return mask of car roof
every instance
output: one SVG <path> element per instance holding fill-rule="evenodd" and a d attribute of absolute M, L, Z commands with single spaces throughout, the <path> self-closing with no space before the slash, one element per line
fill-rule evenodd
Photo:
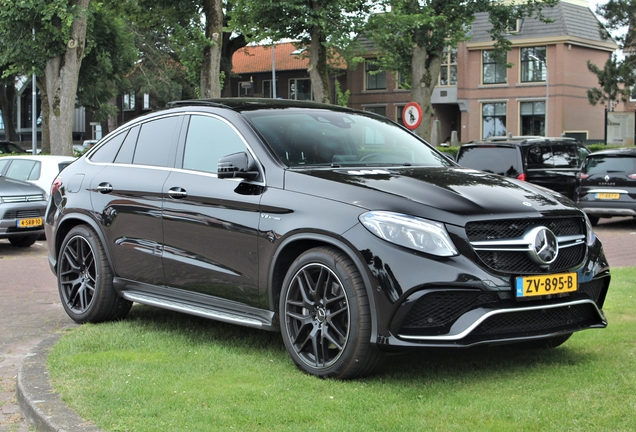
<path fill-rule="evenodd" d="M 592 153 L 587 157 L 610 156 L 619 156 L 636 157 L 636 148 L 618 148 L 602 150 Z"/>
<path fill-rule="evenodd" d="M 360 112 L 349 108 L 330 104 L 326 104 L 309 101 L 298 101 L 277 99 L 261 98 L 220 98 L 218 99 L 202 99 L 174 101 L 167 104 L 167 108 L 179 107 L 198 106 L 224 108 L 230 109 L 238 112 L 262 109 L 302 108 L 325 109 L 332 111 L 351 112 Z"/>

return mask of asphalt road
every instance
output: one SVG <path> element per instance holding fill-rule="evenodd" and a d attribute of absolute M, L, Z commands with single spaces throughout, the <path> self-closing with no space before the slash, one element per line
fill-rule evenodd
<path fill-rule="evenodd" d="M 6 240 L 0 240 L 0 431 L 12 431 L 25 432 L 30 430 L 19 409 L 15 393 L 16 379 L 21 362 L 37 344 L 49 335 L 61 329 L 75 325 L 64 312 L 57 293 L 56 280 L 48 267 L 46 241 L 39 241 L 30 248 L 15 248 Z M 627 218 L 602 219 L 595 231 L 604 244 L 605 252 L 611 267 L 636 266 L 636 219 Z"/>

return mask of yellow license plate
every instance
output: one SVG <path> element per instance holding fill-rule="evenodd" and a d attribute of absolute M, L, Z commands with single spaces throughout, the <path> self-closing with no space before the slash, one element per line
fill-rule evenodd
<path fill-rule="evenodd" d="M 43 221 L 42 218 L 30 218 L 26 219 L 22 219 L 18 220 L 17 225 L 18 228 L 29 228 L 41 226 L 43 225 Z"/>
<path fill-rule="evenodd" d="M 577 273 L 565 273 L 561 274 L 555 274 L 549 275 L 520 277 L 516 278 L 516 297 L 527 297 L 547 295 L 557 294 L 576 291 L 578 286 L 577 279 Z"/>
<path fill-rule="evenodd" d="M 597 199 L 607 199 L 616 200 L 620 199 L 620 194 L 618 193 L 597 193 L 596 196 Z"/>

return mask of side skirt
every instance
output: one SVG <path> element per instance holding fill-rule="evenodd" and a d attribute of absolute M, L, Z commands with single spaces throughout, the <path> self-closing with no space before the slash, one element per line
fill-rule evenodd
<path fill-rule="evenodd" d="M 133 302 L 189 314 L 219 321 L 272 331 L 278 331 L 278 327 L 274 323 L 274 312 L 220 298 L 174 288 L 144 284 L 116 277 L 113 282 L 116 290 L 121 297 Z"/>

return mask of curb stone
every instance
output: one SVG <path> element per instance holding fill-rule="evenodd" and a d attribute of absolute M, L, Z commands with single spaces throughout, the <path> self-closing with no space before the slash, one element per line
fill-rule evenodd
<path fill-rule="evenodd" d="M 58 333 L 43 339 L 23 360 L 18 373 L 16 391 L 19 406 L 23 414 L 37 431 L 66 432 L 101 432 L 94 424 L 83 419 L 66 405 L 54 390 L 50 382 L 47 361 L 51 349 L 60 338 L 62 334 Z"/>

